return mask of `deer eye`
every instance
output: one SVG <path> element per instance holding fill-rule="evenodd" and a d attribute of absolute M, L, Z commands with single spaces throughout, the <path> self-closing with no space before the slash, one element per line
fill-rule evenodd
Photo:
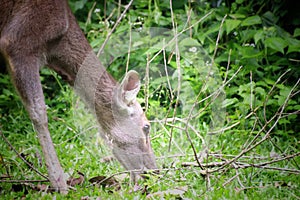
<path fill-rule="evenodd" d="M 147 124 L 143 126 L 143 131 L 145 134 L 149 134 L 150 130 L 150 126 L 151 125 Z"/>

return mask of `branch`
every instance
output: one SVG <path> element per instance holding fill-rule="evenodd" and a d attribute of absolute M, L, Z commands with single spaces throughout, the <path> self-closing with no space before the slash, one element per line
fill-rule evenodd
<path fill-rule="evenodd" d="M 131 0 L 125 7 L 125 9 L 121 15 L 117 20 L 115 24 L 111 30 L 108 34 L 104 42 L 99 50 L 97 54 L 97 57 L 99 57 L 108 41 L 110 38 L 110 37 L 117 27 L 121 21 L 124 17 L 126 13 L 130 7 L 133 2 L 133 0 Z"/>
<path fill-rule="evenodd" d="M 4 140 L 10 148 L 10 149 L 14 151 L 19 158 L 31 169 L 44 178 L 48 180 L 49 180 L 47 176 L 44 175 L 39 171 L 31 164 L 23 157 L 18 153 L 18 152 L 8 140 L 4 135 L 0 129 L 0 134 Z"/>

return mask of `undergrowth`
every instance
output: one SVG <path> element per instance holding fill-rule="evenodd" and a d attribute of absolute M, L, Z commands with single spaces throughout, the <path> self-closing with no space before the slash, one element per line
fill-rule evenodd
<path fill-rule="evenodd" d="M 38 191 L 33 186 L 47 184 L 39 181 L 44 179 L 22 161 L 20 155 L 33 165 L 37 171 L 46 174 L 46 168 L 43 163 L 41 149 L 29 118 L 10 82 L 8 75 L 0 75 L 0 123 L 1 127 L 0 154 L 0 196 L 6 199 L 24 198 L 29 199 L 82 199 L 181 199 L 300 199 L 299 176 L 300 172 L 299 111 L 299 75 L 300 31 L 297 20 L 292 20 L 285 24 L 284 19 L 291 17 L 292 13 L 284 2 L 270 1 L 261 2 L 236 0 L 223 2 L 219 5 L 205 1 L 174 1 L 171 8 L 169 1 L 136 1 L 112 34 L 99 57 L 108 70 L 119 81 L 126 70 L 133 69 L 138 71 L 142 77 L 143 87 L 139 95 L 139 100 L 152 124 L 151 134 L 153 147 L 160 170 L 159 175 L 147 174 L 147 179 L 140 180 L 138 189 L 131 183 L 127 172 L 115 160 L 105 159 L 110 157 L 111 153 L 100 138 L 95 120 L 71 89 L 55 74 L 47 69 L 42 70 L 42 78 L 49 120 L 49 128 L 61 163 L 67 175 L 78 177 L 78 171 L 84 175 L 85 181 L 71 190 L 67 196 Z M 70 1 L 80 25 L 97 54 L 123 10 L 123 6 L 108 0 L 105 7 L 100 3 L 81 1 Z M 91 184 L 88 180 L 99 175 L 116 178 L 118 187 L 106 185 L 102 186 Z M 12 151 L 8 143 L 4 141 L 4 136 L 18 153 Z M 12 184 L 8 180 L 16 180 Z"/>

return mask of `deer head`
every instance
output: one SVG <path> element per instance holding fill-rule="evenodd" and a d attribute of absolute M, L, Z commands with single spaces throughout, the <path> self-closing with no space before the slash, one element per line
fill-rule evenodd
<path fill-rule="evenodd" d="M 98 84 L 98 88 L 96 90 L 95 103 L 95 110 L 101 129 L 101 134 L 106 140 L 111 147 L 114 155 L 121 164 L 128 170 L 133 170 L 132 175 L 133 180 L 135 181 L 139 174 L 145 170 L 150 169 L 157 169 L 155 158 L 151 145 L 149 136 L 150 132 L 150 124 L 145 115 L 140 105 L 137 101 L 137 95 L 140 89 L 140 82 L 138 73 L 135 71 L 129 71 L 125 76 L 123 80 L 120 84 L 111 84 L 104 86 L 103 81 L 99 81 L 103 84 Z M 106 75 L 100 79 L 109 79 Z M 111 81 L 104 81 L 107 83 Z"/>

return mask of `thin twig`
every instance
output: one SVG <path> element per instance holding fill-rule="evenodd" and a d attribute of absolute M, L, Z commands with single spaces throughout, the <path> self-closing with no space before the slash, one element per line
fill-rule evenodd
<path fill-rule="evenodd" d="M 214 65 L 214 59 L 215 59 L 218 48 L 219 41 L 221 36 L 223 24 L 224 24 L 226 17 L 227 19 L 227 13 L 223 18 L 221 22 L 221 23 L 218 34 L 215 46 L 214 53 L 212 58 L 212 62 Z"/>
<path fill-rule="evenodd" d="M 1 180 L 0 178 L 0 182 L 5 183 L 38 183 L 47 182 L 51 182 L 48 180 Z"/>
<path fill-rule="evenodd" d="M 19 158 L 31 169 L 44 178 L 48 180 L 50 179 L 48 177 L 44 175 L 39 171 L 30 163 L 23 157 L 22 157 L 14 147 L 8 140 L 4 135 L 0 129 L 0 134 L 6 143 L 10 148 L 10 149 L 14 151 Z"/>
<path fill-rule="evenodd" d="M 117 20 L 110 32 L 108 34 L 105 40 L 102 45 L 97 54 L 97 57 L 99 57 L 108 41 L 110 38 L 110 37 L 117 27 L 121 21 L 124 17 L 126 13 L 132 4 L 133 2 L 133 0 L 131 0 L 125 7 L 125 9 L 121 15 Z"/>

